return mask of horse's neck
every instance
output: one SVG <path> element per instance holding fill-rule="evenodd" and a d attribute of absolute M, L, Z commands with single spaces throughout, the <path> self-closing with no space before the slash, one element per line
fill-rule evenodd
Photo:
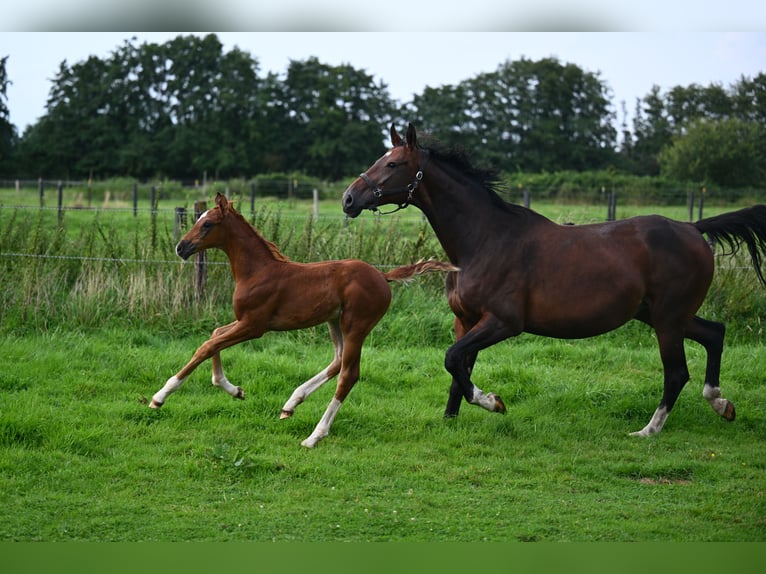
<path fill-rule="evenodd" d="M 230 228 L 231 235 L 227 245 L 223 249 L 229 259 L 235 279 L 241 276 L 249 276 L 258 271 L 263 271 L 269 264 L 274 264 L 278 261 L 265 239 L 258 234 L 253 227 L 242 218 L 237 218 L 237 223 Z"/>
<path fill-rule="evenodd" d="M 493 234 L 491 227 L 504 225 L 505 214 L 493 201 L 491 195 L 475 183 L 469 184 L 457 181 L 441 169 L 431 173 L 428 179 L 424 178 L 422 185 L 424 194 L 416 204 L 424 213 L 450 260 L 458 265 L 474 254 L 479 246 L 480 241 Z"/>

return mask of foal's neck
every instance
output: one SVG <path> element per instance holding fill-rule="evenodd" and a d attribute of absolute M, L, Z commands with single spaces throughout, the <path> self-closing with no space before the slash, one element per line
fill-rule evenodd
<path fill-rule="evenodd" d="M 229 237 L 226 245 L 221 248 L 228 256 L 235 279 L 241 276 L 246 276 L 262 270 L 269 265 L 282 261 L 288 260 L 277 248 L 275 244 L 265 239 L 262 235 L 239 214 L 230 215 L 235 221 L 229 228 Z"/>

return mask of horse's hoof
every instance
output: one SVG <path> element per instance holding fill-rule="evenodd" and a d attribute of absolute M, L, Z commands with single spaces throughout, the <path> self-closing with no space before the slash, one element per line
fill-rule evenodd
<path fill-rule="evenodd" d="M 498 396 L 492 393 L 491 397 L 495 400 L 495 404 L 494 411 L 502 414 L 506 414 L 507 410 L 503 400 Z"/>
<path fill-rule="evenodd" d="M 280 417 L 280 419 L 285 419 L 290 417 L 293 415 L 294 411 L 290 410 L 285 410 L 284 408 L 281 412 Z"/>
<path fill-rule="evenodd" d="M 156 400 L 152 399 L 148 406 L 153 409 L 158 409 L 162 407 L 163 405 L 163 403 L 155 401 Z"/>
<path fill-rule="evenodd" d="M 245 400 L 245 394 L 244 390 L 240 387 L 237 387 L 237 394 L 232 396 L 234 397 L 233 398 L 241 400 Z"/>
<path fill-rule="evenodd" d="M 724 412 L 721 416 L 728 421 L 734 421 L 736 416 L 735 408 L 732 402 L 727 400 L 727 403 Z"/>

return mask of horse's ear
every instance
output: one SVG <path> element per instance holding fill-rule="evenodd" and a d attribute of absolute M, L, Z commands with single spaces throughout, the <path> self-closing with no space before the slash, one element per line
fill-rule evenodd
<path fill-rule="evenodd" d="M 414 149 L 417 147 L 417 137 L 416 130 L 413 124 L 409 123 L 406 134 L 406 143 L 409 148 Z"/>
<path fill-rule="evenodd" d="M 227 208 L 228 204 L 228 202 L 225 196 L 219 192 L 217 192 L 215 199 L 215 204 L 223 211 Z"/>
<path fill-rule="evenodd" d="M 390 128 L 390 132 L 392 147 L 396 147 L 402 145 L 403 143 L 401 136 L 398 134 L 394 123 L 392 123 Z"/>

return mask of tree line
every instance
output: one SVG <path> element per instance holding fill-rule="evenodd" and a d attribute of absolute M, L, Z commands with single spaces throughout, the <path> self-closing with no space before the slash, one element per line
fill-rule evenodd
<path fill-rule="evenodd" d="M 394 101 L 385 82 L 349 65 L 329 66 L 314 57 L 291 61 L 284 74 L 261 74 L 257 57 L 236 47 L 226 52 L 215 33 L 206 36 L 182 35 L 161 44 L 127 40 L 104 59 L 94 56 L 71 65 L 63 60 L 52 82 L 44 115 L 20 135 L 8 119 L 6 57 L 0 60 L 0 177 L 84 179 L 120 176 L 181 179 L 250 177 L 265 173 L 303 173 L 331 181 L 354 175 L 385 151 L 387 127 L 394 121 L 403 127 L 408 121 L 443 144 L 463 146 L 476 162 L 508 173 L 607 170 L 636 175 L 661 176 L 703 184 L 761 187 L 766 168 L 766 74 L 742 78 L 731 86 L 676 86 L 663 94 L 657 86 L 636 102 L 631 122 L 627 121 L 627 102 L 621 102 L 621 125 L 607 82 L 597 74 L 554 58 L 503 61 L 494 72 L 478 74 L 455 85 L 427 87 L 409 102 Z"/>

